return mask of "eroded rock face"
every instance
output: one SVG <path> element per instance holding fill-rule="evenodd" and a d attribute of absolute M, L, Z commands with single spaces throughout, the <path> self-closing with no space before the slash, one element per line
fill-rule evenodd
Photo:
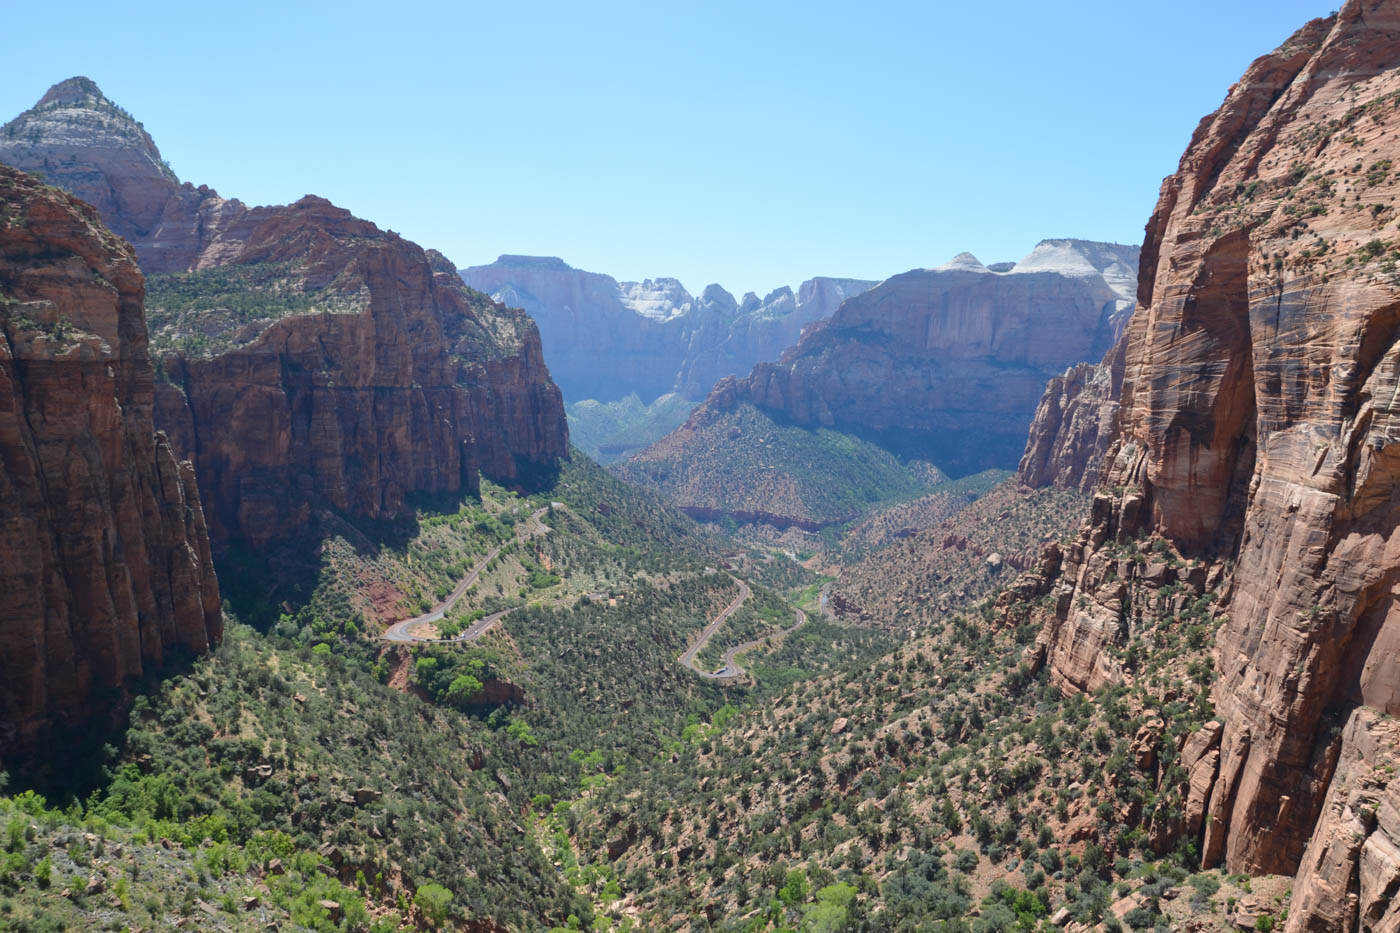
<path fill-rule="evenodd" d="M 635 392 L 645 403 L 673 390 L 693 400 L 700 400 L 721 377 L 747 372 L 758 361 L 775 359 L 798 338 L 804 326 L 830 316 L 844 300 L 878 284 L 872 281 L 820 277 L 803 282 L 796 293 L 784 286 L 761 298 L 749 292 L 740 301 L 719 285 L 710 285 L 698 296 L 691 296 L 675 278 L 622 283 L 606 275 L 574 269 L 558 258 L 503 255 L 496 262 L 459 270 L 464 282 L 510 305 L 525 308 L 539 324 L 551 369 L 569 400 L 615 400 Z"/>
<path fill-rule="evenodd" d="M 563 403 L 543 361 L 538 333 L 526 314 L 505 308 L 463 286 L 447 260 L 311 195 L 289 206 L 251 208 L 204 188 L 178 184 L 145 131 L 85 78 L 59 83 L 32 109 L 0 129 L 0 160 L 30 169 L 92 201 L 114 230 L 130 239 L 146 273 L 182 273 L 166 291 L 189 299 L 183 315 L 150 307 L 154 343 L 176 351 L 162 353 L 155 415 L 179 454 L 195 462 L 216 543 L 239 538 L 256 546 L 297 533 L 318 506 L 372 519 L 392 516 L 410 493 L 453 493 L 475 489 L 479 474 L 512 483 L 568 454 Z M 282 314 L 248 314 L 249 301 L 276 307 L 290 296 L 301 300 Z M 229 292 L 243 301 L 228 310 Z"/>
<path fill-rule="evenodd" d="M 1097 483 L 1104 458 L 1114 436 L 1121 392 L 1126 341 L 1121 339 L 1099 364 L 1080 363 L 1050 380 L 1032 419 L 1025 449 L 1018 470 L 1019 481 L 1032 488 L 1053 487 L 1091 492 Z"/>
<path fill-rule="evenodd" d="M 1099 574 L 1081 575 L 1102 553 L 1101 542 L 1158 533 L 1217 573 L 1232 562 L 1226 619 L 1217 640 L 1218 761 L 1191 773 L 1192 822 L 1201 819 L 1203 861 L 1236 870 L 1317 875 L 1306 911 L 1290 917 L 1290 929 L 1325 929 L 1306 917 L 1340 916 L 1336 878 L 1380 865 L 1382 853 L 1320 841 L 1313 829 L 1346 780 L 1336 762 L 1366 756 L 1361 728 L 1341 729 L 1349 715 L 1400 713 L 1394 650 L 1400 642 L 1400 537 L 1396 533 L 1400 464 L 1400 284 L 1392 257 L 1398 182 L 1390 161 L 1400 156 L 1400 4 L 1392 0 L 1351 0 L 1336 16 L 1310 23 L 1275 52 L 1255 62 L 1218 111 L 1200 124 L 1176 174 L 1168 178 L 1146 232 L 1137 309 L 1128 332 L 1118 438 L 1110 450 L 1077 576 L 1067 576 L 1055 621 L 1046 630 L 1046 661 L 1059 681 L 1092 690 L 1092 680 L 1115 675 L 1086 669 L 1086 659 L 1122 639 Z M 1329 868 L 1303 858 L 1310 840 L 1327 857 Z"/>
<path fill-rule="evenodd" d="M 1342 751 L 1315 830 L 1304 854 L 1290 905 L 1289 930 L 1316 933 L 1344 930 L 1382 931 L 1400 927 L 1400 844 L 1400 782 L 1395 779 L 1400 760 L 1400 725 L 1364 706 L 1353 711 L 1341 734 Z"/>
<path fill-rule="evenodd" d="M 831 320 L 808 327 L 801 340 L 775 363 L 761 363 L 733 386 L 720 383 L 705 404 L 710 407 L 747 401 L 802 425 L 830 427 L 874 437 L 891 450 L 926 458 L 954 475 L 1015 464 L 1025 447 L 1026 431 L 1048 380 L 1075 363 L 1101 358 L 1117 337 L 1130 306 L 1122 277 L 1123 261 L 1136 261 L 1138 249 L 1077 241 L 1046 241 L 1007 273 L 994 273 L 966 253 L 939 269 L 905 272 L 842 304 Z"/>
<path fill-rule="evenodd" d="M 191 464 L 178 462 L 168 442 L 153 427 L 153 369 L 147 347 L 142 278 L 129 246 L 106 230 L 91 207 L 0 165 L 0 450 L 0 762 L 31 752 L 52 723 L 78 724 L 94 712 L 98 694 L 161 664 L 171 649 L 205 652 L 223 633 L 219 596 L 197 484 Z"/>
<path fill-rule="evenodd" d="M 267 212 L 229 263 L 289 262 L 328 291 L 362 300 L 366 310 L 349 313 L 313 313 L 286 317 L 261 330 L 251 342 L 211 356 L 166 355 L 162 362 L 168 382 L 158 394 L 158 420 L 199 466 L 216 542 L 240 537 L 258 546 L 293 532 L 309 519 L 312 507 L 327 506 L 358 516 L 381 519 L 398 513 L 410 493 L 442 494 L 476 490 L 479 472 L 505 483 L 521 479 L 521 471 L 550 464 L 568 452 L 561 398 L 544 365 L 537 332 L 524 313 L 508 310 L 461 286 L 449 264 L 321 199 L 308 197 L 288 207 Z"/>

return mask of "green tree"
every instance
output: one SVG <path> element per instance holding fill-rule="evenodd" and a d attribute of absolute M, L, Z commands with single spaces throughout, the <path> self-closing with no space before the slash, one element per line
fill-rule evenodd
<path fill-rule="evenodd" d="M 415 894 L 414 901 L 430 924 L 435 927 L 439 927 L 446 921 L 448 908 L 453 897 L 452 893 L 444 887 L 435 883 L 427 883 L 418 887 Z"/>

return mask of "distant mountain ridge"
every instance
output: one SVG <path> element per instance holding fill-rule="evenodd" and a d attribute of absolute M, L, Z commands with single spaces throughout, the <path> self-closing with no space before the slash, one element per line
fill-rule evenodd
<path fill-rule="evenodd" d="M 761 298 L 751 292 L 738 299 L 718 284 L 709 285 L 697 296 L 689 294 L 677 279 L 664 277 L 623 283 L 607 275 L 573 268 L 559 258 L 505 254 L 492 263 L 458 270 L 464 282 L 505 304 L 528 311 L 540 327 L 547 363 L 569 403 L 592 399 L 610 403 L 635 393 L 645 405 L 672 391 L 698 402 L 721 376 L 745 372 L 762 359 L 773 359 L 797 340 L 804 326 L 832 315 L 841 302 L 878 284 L 874 281 L 823 277 L 806 280 L 796 291 L 784 286 Z"/>
<path fill-rule="evenodd" d="M 1075 364 L 1100 359 L 1121 333 L 1133 306 L 1139 248 L 1071 239 L 1043 240 L 1025 259 L 1004 272 L 994 272 L 967 252 L 937 268 L 908 271 L 845 301 L 829 320 L 816 323 L 776 362 L 759 362 L 746 378 L 724 377 L 682 426 L 633 457 L 620 469 L 627 479 L 659 489 L 681 507 L 709 517 L 762 514 L 769 525 L 815 524 L 848 519 L 856 503 L 843 500 L 840 508 L 829 507 L 835 493 L 824 480 L 860 472 L 845 460 L 866 449 L 853 439 L 872 444 L 907 463 L 928 463 L 956 477 L 990 468 L 1014 469 L 1025 450 L 1027 430 L 1048 382 Z M 808 446 L 791 429 L 838 432 L 853 441 Z M 901 486 L 889 481 L 861 501 L 868 506 Z M 828 460 L 820 463 L 791 455 L 793 443 Z"/>

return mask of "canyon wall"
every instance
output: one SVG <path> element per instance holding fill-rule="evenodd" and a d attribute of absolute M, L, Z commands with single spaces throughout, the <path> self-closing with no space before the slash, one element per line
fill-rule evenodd
<path fill-rule="evenodd" d="M 1050 380 L 1030 424 L 1025 450 L 1018 468 L 1018 480 L 1032 488 L 1054 487 L 1089 492 L 1096 486 L 1104 459 L 1115 435 L 1126 352 L 1126 340 L 1121 339 L 1099 364 L 1079 363 Z"/>
<path fill-rule="evenodd" d="M 1400 153 L 1400 1 L 1349 0 L 1337 15 L 1309 23 L 1276 51 L 1255 61 L 1218 110 L 1199 124 L 1177 172 L 1165 181 L 1144 242 L 1138 306 L 1127 334 L 1118 427 L 1095 498 L 1090 526 L 1067 552 L 1046 555 L 1055 607 L 1039 645 L 1053 678 L 1067 689 L 1091 690 L 1124 677 L 1108 649 L 1124 642 L 1134 613 L 1111 569 L 1113 543 L 1157 534 L 1191 562 L 1193 592 L 1219 594 L 1214 723 L 1191 742 L 1189 816 L 1204 863 L 1235 871 L 1297 873 L 1290 930 L 1392 929 L 1390 897 L 1400 884 L 1400 833 L 1385 767 L 1396 740 L 1387 718 L 1400 712 L 1400 680 L 1394 660 L 1400 641 L 1400 507 L 1400 291 L 1396 159 Z"/>
<path fill-rule="evenodd" d="M 222 636 L 220 602 L 195 474 L 153 427 L 154 381 L 143 310 L 143 280 L 130 247 L 105 229 L 92 208 L 21 173 L 0 165 L 0 459 L 0 762 L 31 753 L 52 724 L 77 725 L 110 702 L 110 692 L 161 664 L 172 650 L 204 652 Z"/>
<path fill-rule="evenodd" d="M 479 473 L 508 484 L 546 473 L 569 449 L 562 400 L 545 367 L 537 329 L 523 312 L 506 308 L 464 286 L 447 260 L 311 195 L 289 206 L 250 208 L 204 187 L 178 184 L 143 128 L 83 77 L 56 84 L 35 107 L 0 129 L 0 160 L 42 173 L 45 178 L 92 200 L 110 226 L 130 240 L 149 279 L 148 316 L 162 379 L 157 387 L 157 424 L 168 431 L 177 453 L 195 463 L 215 543 L 242 540 L 256 547 L 297 534 L 317 507 L 373 519 L 394 516 L 411 495 L 474 491 Z"/>
<path fill-rule="evenodd" d="M 966 253 L 939 269 L 909 271 L 843 303 L 830 320 L 808 328 L 801 340 L 774 363 L 758 363 L 747 377 L 717 385 L 705 407 L 722 409 L 749 402 L 799 426 L 834 428 L 866 437 L 899 454 L 927 459 L 953 475 L 1016 464 L 1025 447 L 1027 429 L 1048 381 L 1072 364 L 1100 358 L 1116 339 L 1131 308 L 1133 277 L 1127 266 L 1138 261 L 1138 248 L 1071 240 L 1044 241 L 1028 257 L 1005 272 L 993 272 Z"/>

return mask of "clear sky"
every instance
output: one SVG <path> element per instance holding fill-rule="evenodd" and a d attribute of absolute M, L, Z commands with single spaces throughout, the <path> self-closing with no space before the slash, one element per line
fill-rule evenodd
<path fill-rule="evenodd" d="M 34 2 L 10 5 L 5 14 L 5 79 L 0 84 L 0 122 L 27 108 L 55 81 L 84 73 L 144 123 L 180 177 L 252 203 L 282 203 L 313 192 L 470 266 L 505 252 L 557 255 L 576 266 L 628 279 L 671 275 L 695 292 L 711 281 L 759 293 L 818 274 L 881 278 L 909 268 L 937 265 L 964 249 L 989 262 L 1021 258 L 1042 237 L 1065 236 L 1138 243 L 1163 177 L 1174 169 L 1192 131 L 1255 57 L 1273 48 L 1306 21 L 1334 9 L 1333 0 L 1003 0 L 999 2 L 655 2 L 245 3 L 118 4 L 70 0 L 58 9 Z"/>

